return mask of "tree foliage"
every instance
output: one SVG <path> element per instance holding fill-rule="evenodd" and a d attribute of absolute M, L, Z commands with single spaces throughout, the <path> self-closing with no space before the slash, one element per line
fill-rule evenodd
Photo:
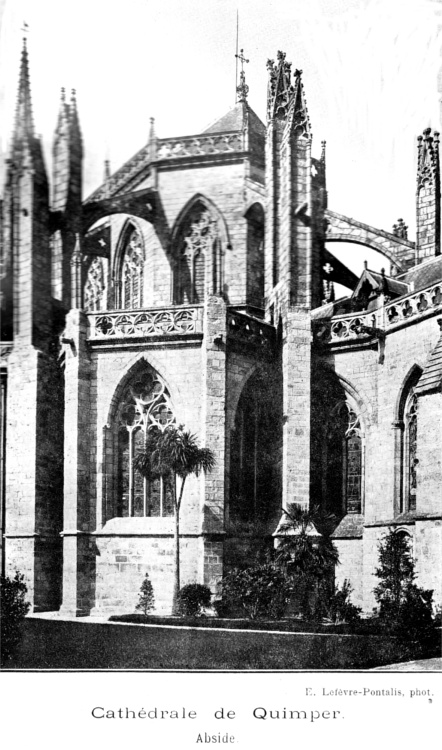
<path fill-rule="evenodd" d="M 16 650 L 21 638 L 23 622 L 26 615 L 30 608 L 30 604 L 26 600 L 27 587 L 24 581 L 24 576 L 17 571 L 13 579 L 3 575 L 0 578 L 1 604 L 1 658 L 2 664 L 14 656 Z"/>
<path fill-rule="evenodd" d="M 416 576 L 415 571 L 415 565 L 412 555 L 411 542 L 408 536 L 397 532 L 390 528 L 388 533 L 381 539 L 378 545 L 379 557 L 379 565 L 376 569 L 375 574 L 379 579 L 379 583 L 374 590 L 374 595 L 378 606 L 377 613 L 380 619 L 389 629 L 397 631 L 409 638 L 417 638 L 430 629 L 433 623 L 432 610 L 432 591 L 418 587 L 414 582 Z"/>
<path fill-rule="evenodd" d="M 316 579 L 320 579 L 334 570 L 334 566 L 339 563 L 339 555 L 337 550 L 326 530 L 330 517 L 324 517 L 317 508 L 305 509 L 296 504 L 290 504 L 287 509 L 283 509 L 285 519 L 279 526 L 278 533 L 282 535 L 276 553 L 276 561 L 287 569 L 288 574 L 305 575 Z M 315 533 L 318 528 L 322 528 L 324 533 Z"/>
<path fill-rule="evenodd" d="M 142 611 L 145 616 L 153 609 L 155 605 L 155 601 L 153 587 L 150 578 L 147 572 L 143 581 L 140 588 L 139 599 L 136 609 Z"/>
<path fill-rule="evenodd" d="M 360 619 L 361 611 L 361 607 L 355 605 L 349 600 L 352 592 L 352 588 L 348 579 L 345 579 L 340 587 L 336 586 L 328 602 L 327 611 L 328 618 L 335 624 L 348 623 L 352 623 L 356 622 Z"/>
<path fill-rule="evenodd" d="M 208 448 L 199 446 L 196 436 L 188 431 L 184 430 L 183 426 L 169 425 L 163 430 L 154 425 L 147 431 L 144 449 L 134 459 L 134 466 L 148 481 L 161 476 L 164 480 L 172 474 L 172 488 L 175 525 L 175 560 L 173 606 L 174 615 L 178 613 L 178 596 L 180 588 L 179 521 L 181 506 L 186 480 L 190 475 L 198 476 L 203 472 L 210 472 L 214 467 L 216 462 L 214 453 Z M 181 480 L 179 492 L 177 492 L 177 476 Z"/>
<path fill-rule="evenodd" d="M 203 608 L 210 606 L 211 600 L 211 591 L 207 586 L 196 583 L 191 583 L 180 589 L 178 600 L 179 612 L 185 616 L 196 616 L 200 614 Z"/>
<path fill-rule="evenodd" d="M 264 561 L 258 559 L 250 566 L 244 569 L 235 568 L 224 576 L 222 583 L 222 609 L 229 611 L 241 610 L 248 617 L 252 619 L 267 618 L 281 618 L 284 614 L 290 593 L 290 582 L 283 570 L 268 555 Z"/>

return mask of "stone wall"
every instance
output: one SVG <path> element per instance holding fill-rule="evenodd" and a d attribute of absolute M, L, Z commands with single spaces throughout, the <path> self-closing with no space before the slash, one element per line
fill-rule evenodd
<path fill-rule="evenodd" d="M 440 427 L 442 423 L 442 406 L 440 392 L 418 396 L 418 460 L 416 512 L 404 517 L 399 515 L 401 510 L 400 495 L 402 465 L 399 447 L 401 438 L 400 410 L 401 396 L 416 366 L 424 368 L 427 358 L 438 341 L 439 331 L 437 321 L 434 317 L 415 324 L 410 324 L 386 336 L 384 358 L 381 364 L 377 346 L 366 348 L 347 348 L 329 355 L 328 363 L 336 372 L 344 387 L 358 405 L 363 422 L 365 441 L 364 531 L 363 539 L 350 541 L 339 538 L 335 540 L 343 556 L 337 574 L 339 581 L 349 577 L 355 591 L 355 599 L 362 600 L 365 609 L 369 611 L 374 604 L 372 591 L 377 581 L 373 574 L 377 563 L 377 543 L 392 524 L 398 527 L 403 519 L 404 526 L 416 540 L 415 554 L 419 585 L 436 589 L 435 598 L 440 601 L 441 594 L 437 576 L 440 565 L 440 546 L 438 542 L 442 513 L 440 489 L 442 481 L 442 443 Z M 360 563 L 355 562 L 362 553 L 362 577 L 358 573 Z M 355 552 L 359 545 L 363 553 Z"/>

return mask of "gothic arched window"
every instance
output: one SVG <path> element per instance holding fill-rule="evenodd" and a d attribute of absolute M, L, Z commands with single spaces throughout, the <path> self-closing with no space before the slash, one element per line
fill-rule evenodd
<path fill-rule="evenodd" d="M 413 388 L 411 389 L 405 402 L 404 415 L 403 458 L 403 465 L 402 469 L 403 475 L 402 486 L 403 490 L 402 505 L 402 511 L 416 511 L 417 466 L 418 462 L 417 455 L 417 424 L 418 400 Z"/>
<path fill-rule="evenodd" d="M 87 272 L 86 282 L 84 288 L 84 309 L 89 312 L 99 311 L 106 309 L 105 280 L 103 261 L 101 257 L 97 257 L 92 259 Z"/>
<path fill-rule="evenodd" d="M 326 509 L 339 515 L 346 514 L 358 514 L 362 512 L 363 474 L 363 457 L 362 430 L 360 417 L 346 399 L 337 403 L 331 412 L 326 431 L 326 444 L 324 454 L 326 464 L 324 473 L 325 485 Z"/>
<path fill-rule="evenodd" d="M 117 468 L 118 478 L 117 483 L 116 516 L 173 516 L 173 499 L 171 478 L 160 478 L 150 481 L 146 480 L 134 467 L 134 457 L 143 449 L 147 432 L 153 424 L 163 429 L 175 421 L 171 407 L 169 394 L 163 381 L 153 370 L 147 368 L 127 386 L 117 412 L 118 448 Z"/>
<path fill-rule="evenodd" d="M 202 204 L 196 204 L 183 224 L 183 229 L 179 234 L 174 279 L 174 304 L 195 304 L 204 302 L 206 278 L 205 277 L 206 259 L 211 257 L 212 265 L 214 291 L 218 291 L 221 281 L 220 245 L 216 229 L 216 222 L 207 208 Z"/>
<path fill-rule="evenodd" d="M 246 215 L 247 223 L 247 282 L 246 301 L 250 304 L 262 307 L 264 298 L 264 214 L 261 204 L 255 203 L 248 211 Z"/>
<path fill-rule="evenodd" d="M 275 383 L 271 384 L 257 374 L 248 381 L 239 399 L 234 426 L 231 434 L 230 449 L 230 489 L 229 514 L 231 522 L 247 523 L 266 522 L 275 511 L 273 504 L 278 496 L 275 487 L 278 454 L 277 456 L 279 438 L 277 426 L 280 421 L 278 388 Z"/>
<path fill-rule="evenodd" d="M 126 235 L 122 250 L 122 255 L 120 285 L 120 305 L 121 309 L 140 309 L 143 305 L 144 260 L 144 252 L 143 241 L 140 233 L 137 229 L 133 228 Z"/>

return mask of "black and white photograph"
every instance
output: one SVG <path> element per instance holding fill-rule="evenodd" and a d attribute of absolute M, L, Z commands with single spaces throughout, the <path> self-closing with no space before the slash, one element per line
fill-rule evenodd
<path fill-rule="evenodd" d="M 146 745 L 238 744 L 248 749 L 297 738 L 344 738 L 344 749 L 360 718 L 379 711 L 400 722 L 414 715 L 432 727 L 440 700 L 442 583 L 442 293 L 440 131 L 442 124 L 442 0 L 125 0 L 0 0 L 1 574 L 1 687 L 11 725 L 27 712 L 14 697 L 39 694 L 44 684 L 54 712 L 62 690 L 76 689 L 72 705 L 57 708 L 58 721 L 80 722 L 71 739 L 77 748 L 81 730 L 112 748 L 142 736 Z M 401 728 L 399 739 L 406 750 L 421 736 Z"/>

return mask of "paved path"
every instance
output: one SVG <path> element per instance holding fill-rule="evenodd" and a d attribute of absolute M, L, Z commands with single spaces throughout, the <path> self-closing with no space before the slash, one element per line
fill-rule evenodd
<path fill-rule="evenodd" d="M 433 671 L 442 671 L 442 658 L 434 658 L 432 659 L 427 659 L 416 661 L 406 662 L 395 664 L 378 667 L 369 671 L 387 671 L 410 672 L 418 671 L 422 672 Z"/>

